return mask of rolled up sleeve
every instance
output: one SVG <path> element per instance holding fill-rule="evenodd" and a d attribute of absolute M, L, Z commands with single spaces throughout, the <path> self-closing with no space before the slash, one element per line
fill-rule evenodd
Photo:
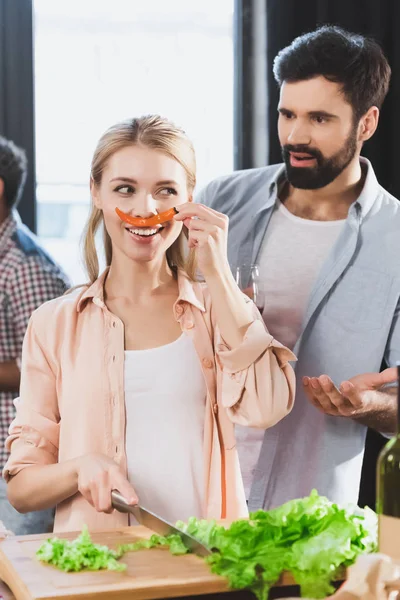
<path fill-rule="evenodd" d="M 262 428 L 271 427 L 289 413 L 293 406 L 295 394 L 295 377 L 294 370 L 288 361 L 295 361 L 297 357 L 293 353 L 270 335 L 265 325 L 255 308 L 255 320 L 250 324 L 240 345 L 234 349 L 230 349 L 223 340 L 218 332 L 216 348 L 220 373 L 219 377 L 220 403 L 226 410 L 231 421 L 238 425 Z"/>
<path fill-rule="evenodd" d="M 20 397 L 15 400 L 16 416 L 9 428 L 9 435 L 6 441 L 6 448 L 11 453 L 2 474 L 6 481 L 23 469 L 30 466 L 52 464 L 58 462 L 59 430 L 60 421 L 56 389 L 56 378 L 52 365 L 36 330 L 34 313 L 29 322 L 23 345 L 21 372 Z"/>

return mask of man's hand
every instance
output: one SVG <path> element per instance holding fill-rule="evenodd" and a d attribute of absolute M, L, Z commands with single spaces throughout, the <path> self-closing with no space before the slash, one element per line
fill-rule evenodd
<path fill-rule="evenodd" d="M 377 408 L 377 391 L 386 384 L 397 381 L 397 369 L 393 367 L 387 369 L 380 373 L 368 373 L 356 376 L 347 381 L 342 382 L 338 389 L 326 374 L 319 377 L 303 377 L 303 383 L 304 389 L 308 398 L 313 405 L 324 413 L 333 416 L 338 416 L 354 418 L 371 413 L 376 414 Z M 382 397 L 386 398 L 386 394 L 382 393 Z"/>

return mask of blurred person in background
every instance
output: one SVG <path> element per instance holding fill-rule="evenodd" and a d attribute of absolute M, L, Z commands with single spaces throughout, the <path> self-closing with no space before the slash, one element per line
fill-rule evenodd
<path fill-rule="evenodd" d="M 8 454 L 5 449 L 5 442 L 10 424 L 15 416 L 13 401 L 19 392 L 22 345 L 28 322 L 33 311 L 46 301 L 61 295 L 68 289 L 69 283 L 66 276 L 40 245 L 36 237 L 21 221 L 16 209 L 24 188 L 27 172 L 27 161 L 25 153 L 12 142 L 0 136 L 0 462 L 3 467 L 7 460 Z M 52 528 L 53 511 L 47 511 L 20 515 L 7 500 L 5 481 L 0 477 L 0 519 L 8 529 L 17 534 L 25 534 L 45 532 Z"/>
<path fill-rule="evenodd" d="M 280 89 L 278 130 L 284 164 L 240 171 L 212 181 L 199 196 L 198 201 L 229 216 L 228 257 L 233 270 L 245 264 L 257 263 L 265 296 L 263 316 L 269 331 L 299 357 L 296 366 L 297 388 L 295 407 L 288 417 L 266 432 L 241 429 L 237 431 L 238 449 L 250 509 L 271 508 L 296 497 L 308 495 L 313 488 L 338 503 L 357 503 L 367 427 L 389 435 L 396 429 L 396 408 L 395 387 L 382 387 L 397 379 L 395 365 L 400 358 L 400 204 L 377 181 L 371 162 L 359 156 L 364 143 L 373 136 L 378 124 L 380 110 L 388 90 L 392 70 L 377 42 L 332 26 L 325 26 L 295 40 L 277 55 L 273 72 Z M 382 362 L 391 367 L 379 373 Z"/>

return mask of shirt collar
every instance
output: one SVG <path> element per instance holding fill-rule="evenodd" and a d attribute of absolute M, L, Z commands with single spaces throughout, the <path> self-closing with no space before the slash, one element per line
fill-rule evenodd
<path fill-rule="evenodd" d="M 0 252 L 2 252 L 17 229 L 18 226 L 21 222 L 20 218 L 17 212 L 14 209 L 7 217 L 0 226 Z"/>
<path fill-rule="evenodd" d="M 360 157 L 360 162 L 363 169 L 366 173 L 366 175 L 363 188 L 359 196 L 353 205 L 358 205 L 360 208 L 362 217 L 365 217 L 374 204 L 381 191 L 381 187 L 377 179 L 372 166 L 369 160 L 363 157 Z"/>
<path fill-rule="evenodd" d="M 183 270 L 178 270 L 178 285 L 179 293 L 178 298 L 175 304 L 175 307 L 183 303 L 188 303 L 199 309 L 201 312 L 205 312 L 204 302 L 202 301 L 201 284 L 197 282 L 192 282 Z M 107 267 L 97 280 L 86 289 L 79 299 L 77 306 L 77 311 L 80 313 L 88 301 L 92 300 L 92 302 L 101 308 L 105 308 L 104 295 L 104 284 L 108 273 L 109 267 Z"/>
<path fill-rule="evenodd" d="M 357 206 L 360 208 L 362 217 L 365 217 L 372 207 L 380 192 L 380 186 L 372 166 L 369 160 L 363 157 L 360 157 L 360 163 L 366 174 L 363 188 L 357 200 L 353 203 L 352 207 Z M 277 201 L 280 188 L 283 182 L 286 181 L 285 166 L 283 163 L 276 172 L 269 186 L 269 196 L 267 206 L 267 208 L 273 205 Z"/>
<path fill-rule="evenodd" d="M 277 201 L 280 188 L 283 182 L 286 181 L 286 168 L 284 162 L 282 164 L 275 174 L 269 185 L 269 195 L 267 203 L 266 208 L 273 206 Z"/>
<path fill-rule="evenodd" d="M 178 270 L 178 282 L 179 294 L 177 304 L 184 302 L 188 303 L 197 308 L 202 312 L 205 312 L 205 308 L 204 303 L 202 298 L 203 296 L 201 289 L 201 283 L 190 280 L 186 273 L 182 270 Z"/>

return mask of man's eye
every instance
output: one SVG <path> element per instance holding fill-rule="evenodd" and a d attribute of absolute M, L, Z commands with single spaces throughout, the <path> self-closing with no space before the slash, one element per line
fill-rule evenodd
<path fill-rule="evenodd" d="M 324 117 L 320 116 L 316 116 L 315 118 L 314 116 L 314 121 L 318 123 L 318 124 L 322 124 L 327 122 L 327 119 Z"/>
<path fill-rule="evenodd" d="M 134 192 L 134 188 L 133 187 L 128 185 L 123 185 L 125 186 L 119 186 L 114 190 L 123 194 L 130 194 Z"/>

